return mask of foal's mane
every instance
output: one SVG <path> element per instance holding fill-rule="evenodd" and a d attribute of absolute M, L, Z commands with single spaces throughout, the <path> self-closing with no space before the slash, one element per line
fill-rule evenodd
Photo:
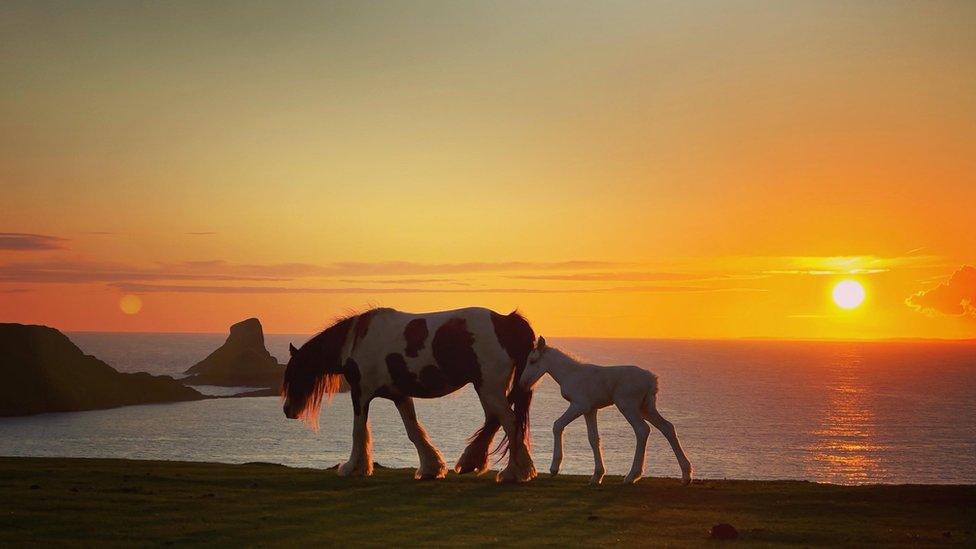
<path fill-rule="evenodd" d="M 584 364 L 577 356 L 562 350 L 556 347 L 549 346 L 547 345 L 543 353 L 554 352 L 558 358 L 564 359 L 577 364 Z"/>

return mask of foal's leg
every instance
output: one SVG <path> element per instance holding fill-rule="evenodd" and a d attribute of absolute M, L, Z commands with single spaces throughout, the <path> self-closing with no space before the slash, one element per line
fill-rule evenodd
<path fill-rule="evenodd" d="M 584 416 L 586 421 L 588 437 L 594 456 L 594 472 L 589 483 L 593 484 L 601 484 L 605 473 L 602 451 L 597 425 L 597 409 L 586 412 Z"/>
<path fill-rule="evenodd" d="M 654 407 L 648 407 L 644 412 L 644 417 L 663 434 L 670 444 L 677 459 L 682 472 L 682 479 L 684 484 L 687 485 L 691 482 L 692 476 L 692 467 L 681 446 L 676 434 L 673 424 L 661 416 L 659 412 Z"/>
<path fill-rule="evenodd" d="M 636 483 L 642 476 L 644 471 L 646 447 L 647 440 L 650 430 L 643 417 L 640 403 L 631 403 L 617 402 L 617 407 L 634 429 L 636 440 L 636 446 L 633 464 L 631 470 L 624 479 L 624 483 Z"/>
<path fill-rule="evenodd" d="M 425 480 L 445 478 L 447 470 L 446 464 L 441 454 L 431 442 L 426 431 L 417 418 L 413 401 L 409 396 L 394 401 L 403 421 L 405 429 L 410 440 L 416 447 L 419 456 L 420 466 L 415 474 L 415 478 Z"/>
<path fill-rule="evenodd" d="M 354 413 L 358 410 L 354 417 L 351 455 L 349 460 L 338 467 L 338 476 L 370 476 L 373 472 L 373 465 L 371 453 L 371 436 L 368 418 L 369 398 L 362 398 L 358 406 L 354 406 Z"/>
<path fill-rule="evenodd" d="M 553 425 L 553 441 L 554 447 L 553 452 L 552 463 L 550 469 L 550 473 L 554 475 L 558 474 L 562 459 L 563 449 L 563 432 L 566 427 L 581 415 L 586 414 L 586 409 L 571 403 L 566 412 L 555 421 Z"/>

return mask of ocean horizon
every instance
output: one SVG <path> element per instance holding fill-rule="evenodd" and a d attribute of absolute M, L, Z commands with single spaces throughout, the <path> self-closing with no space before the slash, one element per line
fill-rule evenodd
<path fill-rule="evenodd" d="M 835 341 L 553 338 L 549 342 L 587 361 L 602 364 L 636 364 L 660 376 L 659 409 L 673 423 L 699 478 L 788 479 L 845 484 L 884 483 L 976 484 L 976 341 Z M 342 393 L 323 409 L 318 433 L 284 417 L 277 397 L 221 399 L 0 419 L 0 456 L 133 458 L 236 463 L 260 461 L 326 469 L 346 459 L 350 446 L 351 404 Z M 220 345 L 226 334 L 69 332 L 69 337 L 84 351 L 127 373 L 141 371 L 177 377 Z M 451 466 L 459 456 L 469 435 L 483 422 L 482 410 L 470 385 L 444 399 L 417 399 L 418 416 Z M 379 398 L 371 408 L 375 460 L 387 467 L 416 467 L 417 457 L 392 404 Z M 538 470 L 547 472 L 552 450 L 551 424 L 568 406 L 548 376 L 537 388 L 532 406 L 533 456 Z M 599 421 L 609 475 L 626 473 L 633 455 L 634 432 L 613 407 L 600 411 Z M 590 474 L 593 462 L 582 419 L 566 429 L 563 473 Z M 676 477 L 681 473 L 663 436 L 653 430 L 648 445 L 648 475 Z M 308 334 L 266 334 L 267 349 L 280 360 L 287 356 L 287 344 L 304 342 Z M 211 394 L 231 394 L 235 389 L 203 388 Z"/>

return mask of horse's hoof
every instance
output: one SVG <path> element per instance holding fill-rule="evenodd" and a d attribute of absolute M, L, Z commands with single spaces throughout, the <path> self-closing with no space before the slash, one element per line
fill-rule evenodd
<path fill-rule="evenodd" d="M 623 482 L 625 484 L 634 484 L 638 482 L 641 478 L 641 475 L 628 474 L 624 479 Z"/>
<path fill-rule="evenodd" d="M 511 471 L 506 469 L 507 470 L 500 471 L 496 476 L 496 482 L 501 483 L 517 483 L 518 480 L 515 474 Z"/>
<path fill-rule="evenodd" d="M 466 449 L 454 467 L 454 471 L 459 474 L 464 474 L 474 472 L 479 474 L 488 469 L 488 458 L 487 451 L 483 452 L 477 452 Z"/>
<path fill-rule="evenodd" d="M 477 464 L 469 462 L 463 462 L 459 461 L 454 467 L 454 471 L 459 474 L 465 474 L 473 472 L 477 474 L 480 474 L 488 469 L 487 463 Z"/>
<path fill-rule="evenodd" d="M 590 480 L 588 484 L 596 486 L 602 484 L 603 476 L 604 475 L 600 475 L 598 476 L 594 475 Z"/>
<path fill-rule="evenodd" d="M 415 476 L 415 480 L 436 480 L 445 478 L 447 474 L 447 469 L 446 465 L 442 464 L 437 468 L 431 468 L 427 470 L 421 468 L 416 471 Z"/>
<path fill-rule="evenodd" d="M 371 476 L 373 473 L 372 467 L 359 467 L 354 464 L 350 465 L 349 462 L 345 462 L 338 467 L 337 472 L 338 476 L 343 477 Z"/>

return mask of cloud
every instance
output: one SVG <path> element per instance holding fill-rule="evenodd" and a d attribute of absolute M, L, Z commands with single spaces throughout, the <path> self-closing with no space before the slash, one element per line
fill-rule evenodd
<path fill-rule="evenodd" d="M 401 278 L 379 279 L 368 278 L 370 279 L 338 279 L 339 282 L 354 284 L 360 284 L 364 283 L 392 285 L 393 284 L 444 284 L 468 286 L 469 283 L 456 280 L 449 278 Z"/>
<path fill-rule="evenodd" d="M 238 281 L 280 281 L 285 279 L 280 277 L 252 276 L 234 273 L 222 273 L 217 270 L 208 271 L 189 269 L 176 265 L 161 265 L 145 268 L 116 263 L 73 261 L 47 261 L 49 262 L 11 263 L 0 265 L 0 282 L 57 283 L 82 283 L 132 281 L 181 280 Z"/>
<path fill-rule="evenodd" d="M 715 279 L 715 275 L 665 272 L 589 272 L 587 273 L 570 273 L 566 274 L 552 273 L 542 274 L 510 275 L 509 278 L 535 280 L 570 281 L 680 281 Z"/>
<path fill-rule="evenodd" d="M 559 289 L 545 288 L 489 287 L 453 288 L 421 287 L 372 288 L 362 287 L 310 287 L 181 285 L 133 283 L 129 282 L 116 282 L 109 285 L 126 292 L 137 293 L 192 293 L 215 294 L 397 294 L 420 293 L 478 294 L 493 293 L 528 294 L 637 293 L 676 293 L 699 292 L 752 291 L 760 292 L 765 290 L 749 288 L 719 288 L 676 286 L 635 286 L 600 288 L 571 288 Z"/>
<path fill-rule="evenodd" d="M 957 316 L 962 315 L 968 315 L 976 317 L 976 267 L 967 265 L 962 267 L 953 274 L 949 280 L 929 290 L 919 292 L 907 298 L 905 302 L 908 306 L 922 312 Z"/>
<path fill-rule="evenodd" d="M 162 264 L 146 267 L 107 262 L 73 261 L 23 262 L 0 264 L 0 281 L 44 283 L 73 283 L 164 280 L 259 281 L 286 281 L 301 278 L 317 278 L 391 276 L 415 276 L 520 271 L 570 270 L 584 268 L 605 268 L 619 264 L 606 262 L 574 261 L 543 263 L 523 262 L 419 263 L 400 261 L 378 262 L 344 262 L 321 265 L 304 263 L 250 264 L 233 263 L 220 260 L 209 260 Z"/>
<path fill-rule="evenodd" d="M 63 244 L 67 239 L 46 235 L 23 233 L 0 233 L 0 250 L 25 251 L 54 250 L 65 248 Z"/>

